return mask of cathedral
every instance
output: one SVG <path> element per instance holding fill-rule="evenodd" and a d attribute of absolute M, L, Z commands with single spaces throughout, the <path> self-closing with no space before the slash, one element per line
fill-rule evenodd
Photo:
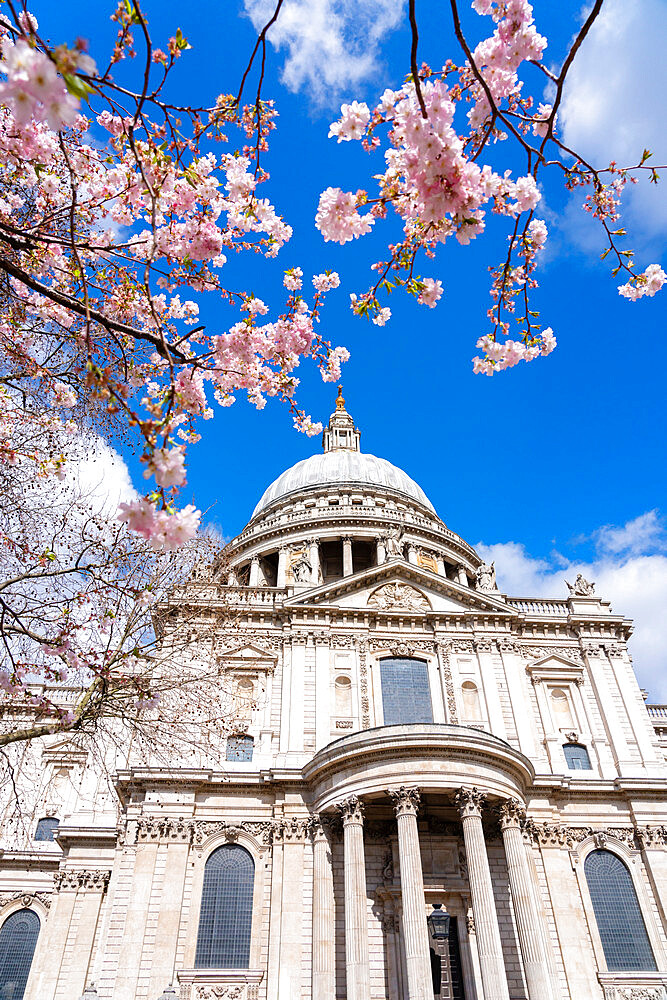
<path fill-rule="evenodd" d="M 507 596 L 497 586 L 494 567 L 443 522 L 419 485 L 393 463 L 360 451 L 360 435 L 340 393 L 323 438 L 323 452 L 296 463 L 266 488 L 243 531 L 230 544 L 224 579 L 198 573 L 178 599 L 209 614 L 219 606 L 234 607 L 233 627 L 222 628 L 212 648 L 237 696 L 238 718 L 211 765 L 127 763 L 115 773 L 115 798 L 83 799 L 88 763 L 62 739 L 44 747 L 41 768 L 53 776 L 48 798 L 38 803 L 28 845 L 19 846 L 5 835 L 0 854 L 0 1000 L 667 1000 L 667 707 L 646 705 L 626 647 L 633 625 L 580 576 L 555 600 Z"/>

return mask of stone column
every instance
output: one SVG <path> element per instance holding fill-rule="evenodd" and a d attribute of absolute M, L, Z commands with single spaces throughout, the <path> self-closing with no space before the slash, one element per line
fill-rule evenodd
<path fill-rule="evenodd" d="M 443 557 L 440 553 L 436 553 L 436 561 L 438 574 L 444 577 L 446 576 L 446 569 L 445 562 Z"/>
<path fill-rule="evenodd" d="M 249 582 L 250 587 L 258 587 L 260 582 L 260 564 L 258 556 L 254 556 L 251 560 Z"/>
<path fill-rule="evenodd" d="M 553 1000 L 546 956 L 541 935 L 538 910 L 520 823 L 526 812 L 517 799 L 509 799 L 500 807 L 500 822 L 507 863 L 510 887 L 529 1000 Z"/>
<path fill-rule="evenodd" d="M 468 580 L 465 569 L 460 563 L 456 568 L 457 577 L 457 581 L 460 585 L 468 587 Z"/>
<path fill-rule="evenodd" d="M 311 581 L 314 586 L 318 586 L 320 582 L 320 560 L 319 543 L 318 539 L 310 539 L 309 544 L 309 550 L 312 572 Z"/>
<path fill-rule="evenodd" d="M 350 1000 L 370 1000 L 370 974 L 364 844 L 363 835 L 363 804 L 355 795 L 338 805 L 343 819 L 344 854 L 345 928 L 346 974 L 346 993 Z"/>
<path fill-rule="evenodd" d="M 377 565 L 382 565 L 386 560 L 386 550 L 385 541 L 383 536 L 379 536 L 376 540 L 376 559 Z"/>
<path fill-rule="evenodd" d="M 345 537 L 342 539 L 343 549 L 343 576 L 347 576 L 352 575 L 353 571 L 352 545 L 352 541 L 350 537 Z"/>
<path fill-rule="evenodd" d="M 393 801 L 397 819 L 402 907 L 403 911 L 403 932 L 407 971 L 409 1000 L 430 1000 L 433 992 L 423 879 L 417 823 L 417 813 L 420 795 L 418 789 L 402 786 L 397 790 L 389 790 L 388 794 Z"/>
<path fill-rule="evenodd" d="M 470 888 L 484 994 L 484 1000 L 509 1000 L 509 995 L 502 951 L 502 946 L 481 817 L 485 795 L 474 788 L 460 788 L 455 799 L 462 819 L 463 833 L 468 868 Z"/>
<path fill-rule="evenodd" d="M 415 565 L 418 563 L 418 556 L 417 549 L 415 545 L 411 543 L 407 548 L 408 562 Z"/>
<path fill-rule="evenodd" d="M 277 587 L 286 587 L 287 562 L 288 550 L 284 547 L 279 548 L 279 556 L 277 574 Z"/>
<path fill-rule="evenodd" d="M 330 844 L 320 816 L 312 817 L 311 831 L 313 842 L 313 942 L 312 965 L 312 1000 L 332 1000 L 335 994 L 335 949 L 334 902 L 333 879 Z"/>

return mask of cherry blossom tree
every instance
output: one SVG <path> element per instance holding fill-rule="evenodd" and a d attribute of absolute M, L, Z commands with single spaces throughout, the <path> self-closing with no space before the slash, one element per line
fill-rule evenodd
<path fill-rule="evenodd" d="M 361 141 L 368 153 L 384 150 L 385 170 L 377 176 L 379 191 L 375 198 L 363 189 L 348 193 L 330 186 L 321 195 L 316 222 L 325 239 L 344 243 L 365 235 L 392 210 L 403 220 L 403 238 L 389 245 L 389 258 L 374 264 L 379 277 L 364 294 L 352 296 L 352 309 L 382 327 L 392 315 L 380 297 L 400 285 L 423 304 L 434 308 L 443 291 L 441 280 L 417 274 L 418 257 L 433 257 L 436 248 L 453 237 L 463 246 L 484 233 L 488 211 L 509 219 L 508 249 L 504 260 L 492 268 L 490 331 L 476 342 L 482 354 L 474 359 L 474 370 L 488 375 L 552 352 L 557 342 L 551 328 L 541 328 L 538 313 L 531 308 L 530 293 L 536 286 L 537 261 L 548 237 L 546 222 L 538 216 L 541 194 L 538 181 L 546 171 L 559 173 L 565 188 L 585 191 L 583 208 L 601 224 L 602 258 L 613 260 L 612 277 L 624 277 L 618 293 L 632 300 L 656 294 L 667 279 L 659 264 L 651 264 L 641 274 L 633 265 L 633 251 L 619 243 L 626 230 L 616 227 L 623 189 L 642 175 L 657 184 L 659 167 L 652 166 L 650 150 L 642 150 L 636 164 L 596 166 L 565 144 L 559 133 L 558 114 L 572 62 L 602 9 L 603 0 L 596 0 L 556 72 L 543 62 L 548 40 L 535 27 L 532 5 L 525 0 L 473 0 L 472 7 L 483 21 L 493 20 L 493 33 L 473 44 L 463 31 L 459 0 L 450 0 L 452 54 L 438 70 L 417 62 L 419 35 L 415 0 L 408 0 L 412 45 L 410 77 L 398 90 L 386 90 L 373 110 L 359 100 L 342 106 L 341 118 L 331 125 L 329 136 L 341 141 Z M 499 142 L 513 143 L 525 158 L 526 173 L 517 177 L 494 170 Z M 539 100 L 546 87 L 549 102 Z M 510 336 L 512 322 L 519 334 Z"/>

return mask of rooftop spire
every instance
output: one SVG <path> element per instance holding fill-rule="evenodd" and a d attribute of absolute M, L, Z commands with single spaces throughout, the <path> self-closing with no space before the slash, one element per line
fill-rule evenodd
<path fill-rule="evenodd" d="M 354 421 L 345 408 L 345 401 L 342 394 L 342 385 L 339 385 L 335 411 L 331 414 L 328 426 L 323 431 L 323 449 L 325 453 L 335 451 L 359 451 L 360 432 L 354 425 Z"/>

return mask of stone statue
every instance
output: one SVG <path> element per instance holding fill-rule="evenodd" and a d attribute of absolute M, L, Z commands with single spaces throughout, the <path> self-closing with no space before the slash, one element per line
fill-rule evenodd
<path fill-rule="evenodd" d="M 385 540 L 385 549 L 387 559 L 398 558 L 403 558 L 403 546 L 402 542 L 403 532 L 399 529 L 391 529 L 388 533 Z"/>
<path fill-rule="evenodd" d="M 483 562 L 476 570 L 476 589 L 480 591 L 494 591 L 498 589 L 497 587 L 495 571 L 495 563 L 493 561 L 490 565 Z"/>
<path fill-rule="evenodd" d="M 301 551 L 297 556 L 291 565 L 291 569 L 296 583 L 306 583 L 311 581 L 312 573 L 312 565 L 305 551 Z"/>
<path fill-rule="evenodd" d="M 580 572 L 577 576 L 574 584 L 570 584 L 567 580 L 565 581 L 569 591 L 569 596 L 574 596 L 589 597 L 594 595 L 595 584 L 586 580 Z"/>

